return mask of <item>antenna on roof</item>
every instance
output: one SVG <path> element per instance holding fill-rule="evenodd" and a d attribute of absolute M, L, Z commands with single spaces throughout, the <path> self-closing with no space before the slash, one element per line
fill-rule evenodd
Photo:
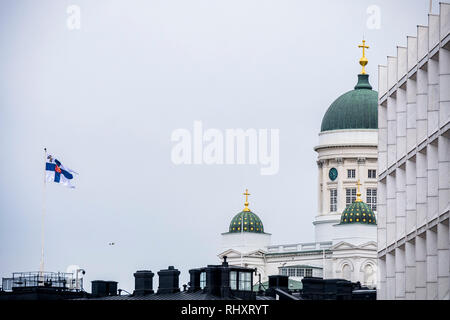
<path fill-rule="evenodd" d="M 432 14 L 432 0 L 430 0 L 429 5 L 430 3 L 429 8 L 429 14 Z"/>

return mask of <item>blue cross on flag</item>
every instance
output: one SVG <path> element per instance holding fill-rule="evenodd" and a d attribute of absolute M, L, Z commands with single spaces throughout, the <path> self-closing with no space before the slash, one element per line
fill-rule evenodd
<path fill-rule="evenodd" d="M 47 183 L 52 181 L 56 183 L 60 183 L 70 188 L 75 188 L 71 183 L 72 180 L 76 172 L 68 168 L 64 167 L 60 161 L 54 158 L 50 155 L 48 155 L 46 165 L 45 167 L 46 171 L 46 179 Z"/>

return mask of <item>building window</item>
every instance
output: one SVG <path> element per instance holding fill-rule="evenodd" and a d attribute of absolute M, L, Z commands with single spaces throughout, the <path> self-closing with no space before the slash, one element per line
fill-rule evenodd
<path fill-rule="evenodd" d="M 351 189 L 346 189 L 346 207 L 355 202 L 356 198 L 356 188 L 349 188 Z"/>
<path fill-rule="evenodd" d="M 356 174 L 356 170 L 354 169 L 348 169 L 347 172 L 347 177 L 350 178 L 355 178 Z"/>
<path fill-rule="evenodd" d="M 288 276 L 292 277 L 295 276 L 296 276 L 296 269 L 294 268 L 289 268 L 288 271 Z"/>
<path fill-rule="evenodd" d="M 249 272 L 239 272 L 239 290 L 244 291 L 251 291 L 252 287 L 251 280 L 251 273 Z"/>
<path fill-rule="evenodd" d="M 313 269 L 312 268 L 298 267 L 282 267 L 284 268 L 280 268 L 280 274 L 282 275 L 286 275 L 290 277 L 312 277 L 313 273 Z"/>
<path fill-rule="evenodd" d="M 351 269 L 349 265 L 347 264 L 345 264 L 342 268 L 342 274 L 344 279 L 347 280 L 351 281 Z"/>
<path fill-rule="evenodd" d="M 230 286 L 231 290 L 237 290 L 237 272 L 235 271 L 230 271 Z"/>
<path fill-rule="evenodd" d="M 298 268 L 297 271 L 297 277 L 304 277 L 305 273 L 305 269 L 302 268 Z"/>
<path fill-rule="evenodd" d="M 369 169 L 368 172 L 368 178 L 372 179 L 376 179 L 377 178 L 376 174 L 376 170 Z"/>
<path fill-rule="evenodd" d="M 376 211 L 377 209 L 377 189 L 367 189 L 367 197 L 366 202 L 368 206 L 373 210 L 371 211 Z"/>
<path fill-rule="evenodd" d="M 330 189 L 330 212 L 336 212 L 337 210 L 337 189 Z"/>
<path fill-rule="evenodd" d="M 364 267 L 364 284 L 371 287 L 375 285 L 375 275 L 374 268 L 372 267 L 373 266 L 369 264 Z"/>
<path fill-rule="evenodd" d="M 201 272 L 200 275 L 200 288 L 203 289 L 206 285 L 206 272 Z"/>

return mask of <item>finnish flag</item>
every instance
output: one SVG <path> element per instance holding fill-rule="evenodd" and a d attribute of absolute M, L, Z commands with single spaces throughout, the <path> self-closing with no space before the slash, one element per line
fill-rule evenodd
<path fill-rule="evenodd" d="M 79 174 L 74 171 L 68 168 L 64 167 L 60 161 L 54 158 L 48 154 L 46 164 L 46 182 L 53 182 L 62 184 L 70 188 L 75 188 L 71 183 L 75 174 Z"/>

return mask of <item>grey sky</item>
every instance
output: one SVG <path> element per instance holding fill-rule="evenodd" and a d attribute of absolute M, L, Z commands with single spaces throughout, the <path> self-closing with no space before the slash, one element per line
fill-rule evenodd
<path fill-rule="evenodd" d="M 357 47 L 364 35 L 370 48 L 368 54 L 371 85 L 377 87 L 377 65 L 385 63 L 387 55 L 396 55 L 396 45 L 406 45 L 406 35 L 416 35 L 416 24 L 427 24 L 428 0 L 330 1 L 258 0 L 102 1 L 10 1 L 0 2 L 0 144 L 2 157 L 0 168 L 0 276 L 6 277 L 15 271 L 38 270 L 40 258 L 40 224 L 42 203 L 43 147 L 80 174 L 75 183 L 75 191 L 52 183 L 47 189 L 46 246 L 46 271 L 65 271 L 68 265 L 77 264 L 86 269 L 86 288 L 90 290 L 90 280 L 117 280 L 121 289 L 133 290 L 133 272 L 139 269 L 159 270 L 173 264 L 182 271 L 181 284 L 188 282 L 188 269 L 216 263 L 221 233 L 226 231 L 233 216 L 243 208 L 245 187 L 250 191 L 250 208 L 260 216 L 274 243 L 294 243 L 314 240 L 312 221 L 317 211 L 317 172 L 315 147 L 323 114 L 334 99 L 354 86 L 360 69 L 358 62 L 362 52 Z M 172 131 L 178 128 L 192 129 L 194 120 L 201 120 L 205 128 L 273 128 L 280 129 L 280 172 L 273 176 L 260 176 L 259 166 L 173 165 L 170 159 Z M 81 7 L 81 30 L 68 30 L 66 8 L 72 4 Z M 381 8 L 381 30 L 366 28 L 367 8 L 375 4 Z"/>

